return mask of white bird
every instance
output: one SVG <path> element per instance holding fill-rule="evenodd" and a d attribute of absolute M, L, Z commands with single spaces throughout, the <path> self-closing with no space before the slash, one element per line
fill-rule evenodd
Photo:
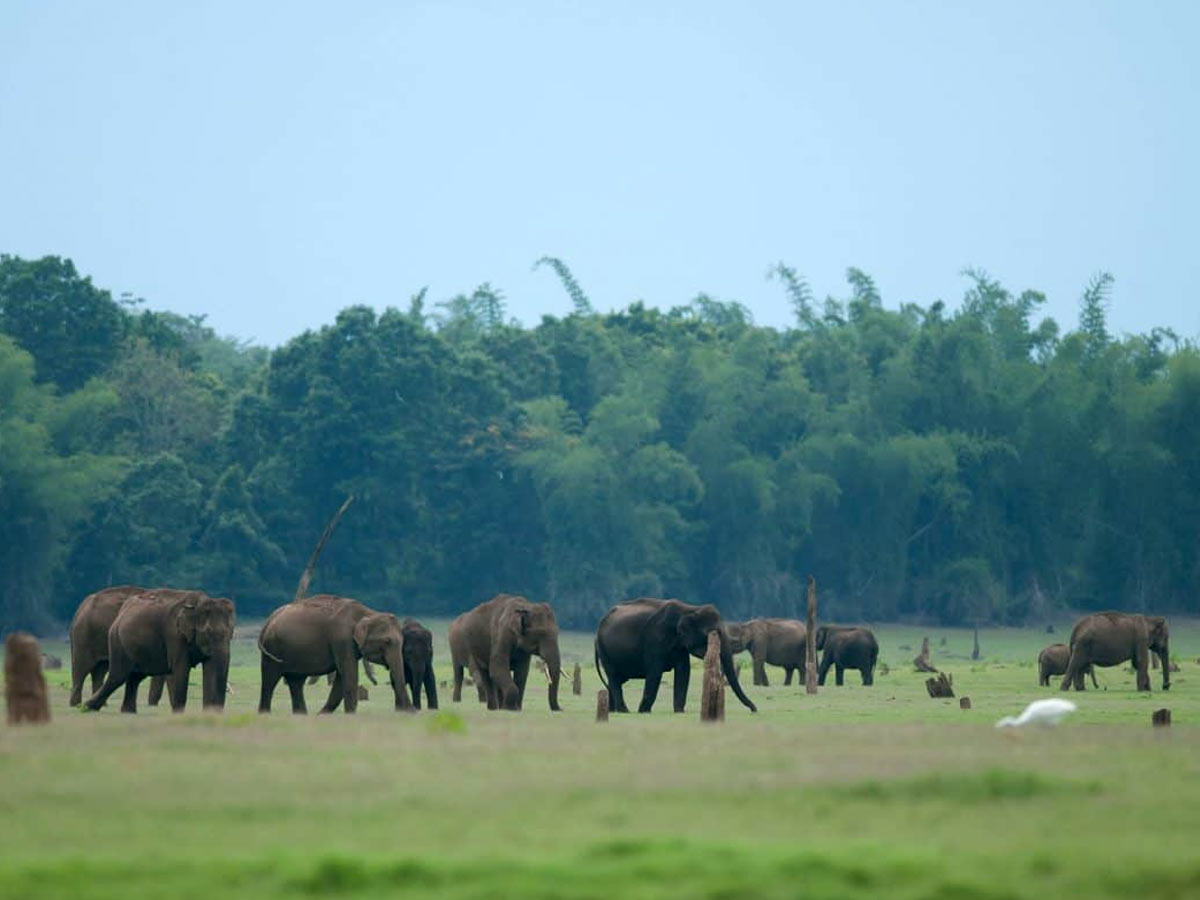
<path fill-rule="evenodd" d="M 1055 725 L 1068 714 L 1076 711 L 1077 707 L 1074 702 L 1060 698 L 1049 698 L 1035 701 L 1029 704 L 1018 717 L 1004 717 L 995 724 L 997 728 L 1025 726 L 1029 724 L 1046 725 Z"/>

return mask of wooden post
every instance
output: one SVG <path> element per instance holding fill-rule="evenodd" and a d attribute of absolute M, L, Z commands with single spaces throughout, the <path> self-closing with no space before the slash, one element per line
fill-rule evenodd
<path fill-rule="evenodd" d="M 818 693 L 815 637 L 817 613 L 817 602 L 815 582 L 815 578 L 810 574 L 807 585 L 806 645 L 805 686 L 806 694 L 813 695 Z"/>
<path fill-rule="evenodd" d="M 581 695 L 582 691 L 582 681 L 580 664 L 578 662 L 574 664 L 572 683 L 572 691 L 573 695 Z"/>
<path fill-rule="evenodd" d="M 596 722 L 604 722 L 608 721 L 609 715 L 609 691 L 602 689 L 597 693 Z"/>
<path fill-rule="evenodd" d="M 723 720 L 723 700 L 724 686 L 720 658 L 720 634 L 715 630 L 709 633 L 704 661 L 700 713 L 701 722 L 715 722 Z"/>
<path fill-rule="evenodd" d="M 5 692 L 7 719 L 9 725 L 46 723 L 51 721 L 46 682 L 42 671 L 41 652 L 36 639 L 27 633 L 15 632 L 8 637 L 5 647 Z"/>
<path fill-rule="evenodd" d="M 1152 715 L 1152 725 L 1156 727 L 1165 727 L 1171 725 L 1171 710 L 1167 708 L 1163 708 L 1154 711 Z"/>

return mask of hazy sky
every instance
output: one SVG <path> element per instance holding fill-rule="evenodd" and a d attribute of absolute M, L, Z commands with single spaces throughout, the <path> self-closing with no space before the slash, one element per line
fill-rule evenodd
<path fill-rule="evenodd" d="M 96 3 L 5 0 L 0 39 L 0 253 L 71 256 L 102 287 L 143 295 L 152 306 L 206 314 L 219 331 L 277 344 L 354 303 L 402 306 L 424 284 L 436 301 L 488 281 L 506 293 L 512 314 L 528 324 L 570 306 L 553 273 L 530 268 L 542 254 L 564 258 L 600 310 L 639 300 L 669 308 L 702 292 L 747 304 L 759 322 L 783 325 L 791 316 L 780 286 L 763 275 L 779 259 L 805 273 L 818 296 L 845 294 L 844 269 L 853 264 L 874 276 L 887 304 L 960 299 L 964 266 L 983 267 L 1012 289 L 1041 288 L 1061 325 L 1074 326 L 1080 289 L 1098 269 L 1116 275 L 1110 323 L 1117 332 L 1168 324 L 1188 336 L 1200 336 L 1200 51 L 1200 2 L 781 3 L 621 2 Z"/>

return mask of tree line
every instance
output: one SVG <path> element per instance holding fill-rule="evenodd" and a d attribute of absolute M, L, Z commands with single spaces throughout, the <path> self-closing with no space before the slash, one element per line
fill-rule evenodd
<path fill-rule="evenodd" d="M 313 588 L 354 596 L 380 609 L 453 614 L 502 590 L 552 602 L 563 625 L 590 627 L 612 602 L 630 596 L 666 596 L 716 604 L 726 616 L 802 615 L 804 577 L 812 572 L 820 582 L 823 618 L 848 621 L 917 618 L 948 624 L 1037 621 L 1065 608 L 1196 611 L 1200 569 L 1200 352 L 1165 328 L 1118 338 L 1107 331 L 1106 310 L 1112 279 L 1101 274 L 1083 288 L 1078 324 L 1069 332 L 1039 315 L 1043 294 L 1010 291 L 983 272 L 969 271 L 962 304 L 886 307 L 870 276 L 850 268 L 845 295 L 817 301 L 801 274 L 781 263 L 770 272 L 795 312 L 789 329 L 758 326 L 744 305 L 703 295 L 665 312 L 639 303 L 601 314 L 560 259 L 538 261 L 568 292 L 574 312 L 526 327 L 508 318 L 504 293 L 488 285 L 432 305 L 422 290 L 402 308 L 347 307 L 332 323 L 271 350 L 217 335 L 202 316 L 178 316 L 96 287 L 65 258 L 0 258 L 0 629 L 61 626 L 85 594 L 116 583 L 196 587 L 234 599 L 244 616 L 263 613 L 289 598 L 317 534 L 348 494 L 358 498 L 325 551 Z"/>

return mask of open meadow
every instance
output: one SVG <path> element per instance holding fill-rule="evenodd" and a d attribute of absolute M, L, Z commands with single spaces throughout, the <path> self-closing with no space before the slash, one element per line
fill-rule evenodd
<path fill-rule="evenodd" d="M 1057 729 L 996 730 L 995 720 L 1057 690 L 1037 687 L 1037 649 L 1070 633 L 992 629 L 981 632 L 982 660 L 972 662 L 970 630 L 877 627 L 885 671 L 866 689 L 855 672 L 811 698 L 771 667 L 771 687 L 753 686 L 748 656 L 740 656 L 742 683 L 761 711 L 753 716 L 728 694 L 724 724 L 703 726 L 698 720 L 699 672 L 694 672 L 687 714 L 673 716 L 666 684 L 652 713 L 593 722 L 599 680 L 592 665 L 591 634 L 563 632 L 563 713 L 548 712 L 544 679 L 534 670 L 522 713 L 487 713 L 467 687 L 463 704 L 452 704 L 444 621 L 426 621 L 434 631 L 441 711 L 397 715 L 385 686 L 374 687 L 356 716 L 292 717 L 282 685 L 270 716 L 258 716 L 257 624 L 239 627 L 230 679 L 233 693 L 223 714 L 201 713 L 196 669 L 188 712 L 175 717 L 165 706 L 121 716 L 118 695 L 96 715 L 68 709 L 69 664 L 50 672 L 54 720 L 48 727 L 0 728 L 0 897 L 337 897 L 828 897 L 851 898 L 1200 897 L 1200 623 L 1172 621 L 1172 651 L 1180 666 L 1171 690 L 1138 694 L 1126 668 L 1099 669 L 1102 690 L 1070 695 L 1080 710 Z M 930 699 L 911 661 L 928 633 L 934 665 L 953 674 L 955 691 L 973 703 Z M 1175 725 L 1152 730 L 1151 710 L 1170 706 Z M 583 695 L 572 696 L 568 674 L 575 661 L 583 664 Z M 325 698 L 324 682 L 306 688 L 310 710 Z M 65 643 L 46 642 L 43 648 L 68 660 Z M 626 697 L 640 698 L 641 683 L 633 682 Z"/>

